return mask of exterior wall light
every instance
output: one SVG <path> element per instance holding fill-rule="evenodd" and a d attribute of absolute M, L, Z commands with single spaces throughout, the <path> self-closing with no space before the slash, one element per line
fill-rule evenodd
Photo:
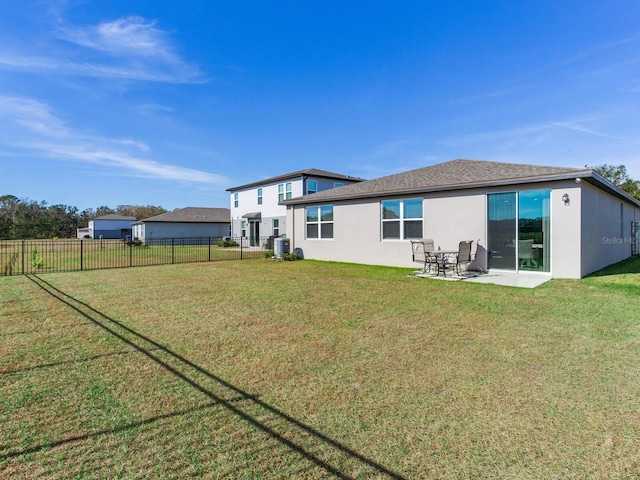
<path fill-rule="evenodd" d="M 562 200 L 565 205 L 570 205 L 570 199 L 568 194 L 566 193 L 564 193 L 562 197 Z"/>

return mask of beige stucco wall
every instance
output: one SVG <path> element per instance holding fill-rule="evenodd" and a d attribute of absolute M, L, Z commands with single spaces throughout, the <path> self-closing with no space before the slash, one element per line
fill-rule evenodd
<path fill-rule="evenodd" d="M 365 203 L 334 203 L 334 239 L 305 239 L 305 207 L 288 208 L 287 236 L 293 240 L 292 248 L 302 248 L 305 258 L 391 266 L 410 267 L 417 266 L 412 262 L 410 240 L 381 240 L 381 214 L 380 199 Z M 485 196 L 480 194 L 465 194 L 456 196 L 425 196 L 423 205 L 424 213 L 423 229 L 425 238 L 433 238 L 436 246 L 444 250 L 457 249 L 459 240 L 481 240 L 481 244 L 485 245 Z M 480 264 L 487 266 L 483 257 Z"/>
<path fill-rule="evenodd" d="M 582 187 L 582 213 L 583 217 L 582 228 L 582 276 L 587 275 L 606 266 L 629 257 L 631 253 L 631 222 L 640 220 L 640 210 L 632 205 L 603 191 L 583 182 Z M 622 204 L 622 224 L 620 215 L 621 211 Z M 597 217 L 598 221 L 592 221 Z"/>
<path fill-rule="evenodd" d="M 550 244 L 551 254 L 551 274 L 557 278 L 581 278 L 581 209 L 582 202 L 581 193 L 581 184 L 576 184 L 574 180 L 558 184 L 554 184 L 551 193 L 550 215 L 551 219 L 551 240 Z M 565 193 L 569 196 L 569 204 L 565 205 L 562 198 Z"/>
<path fill-rule="evenodd" d="M 477 192 L 469 193 L 462 192 L 455 195 L 450 193 L 430 196 L 425 197 L 424 206 L 424 228 L 425 238 L 433 238 L 435 247 L 444 250 L 457 250 L 459 242 L 463 240 L 474 240 L 474 248 L 478 248 L 478 257 L 476 264 L 483 269 L 487 268 L 486 235 L 486 195 Z"/>
<path fill-rule="evenodd" d="M 432 193 L 424 196 L 424 238 L 433 238 L 436 246 L 444 250 L 457 249 L 459 240 L 473 240 L 478 249 L 477 266 L 487 268 L 487 224 L 487 193 L 545 189 L 551 189 L 550 222 L 551 243 L 550 247 L 551 275 L 557 278 L 579 278 L 607 265 L 630 256 L 631 245 L 627 242 L 606 244 L 602 239 L 619 237 L 619 207 L 621 200 L 583 181 L 584 182 L 567 181 L 471 190 L 452 193 Z M 303 206 L 288 207 L 287 236 L 292 240 L 292 248 L 302 248 L 305 258 L 323 260 L 406 267 L 413 267 L 409 240 L 381 240 L 381 198 L 367 201 L 343 203 L 334 203 L 334 239 L 305 239 L 305 210 Z M 640 214 L 637 208 L 625 203 L 624 237 L 629 239 L 631 220 L 640 221 Z M 569 197 L 570 203 L 566 206 L 561 197 L 566 193 Z M 409 195 L 401 198 L 416 198 Z"/>

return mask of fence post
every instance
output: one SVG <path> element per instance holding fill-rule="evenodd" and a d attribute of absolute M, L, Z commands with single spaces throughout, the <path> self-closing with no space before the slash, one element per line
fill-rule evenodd
<path fill-rule="evenodd" d="M 208 237 L 208 260 L 210 263 L 211 259 L 211 237 Z"/>
<path fill-rule="evenodd" d="M 21 265 L 22 263 L 21 269 L 22 269 L 21 273 L 24 274 L 25 274 L 25 240 L 23 239 L 21 243 Z"/>
<path fill-rule="evenodd" d="M 133 245 L 133 241 L 129 241 L 129 265 L 131 268 L 132 264 L 132 259 Z"/>
<path fill-rule="evenodd" d="M 83 271 L 83 239 L 80 239 L 80 270 Z"/>
<path fill-rule="evenodd" d="M 171 247 L 172 259 L 171 263 L 174 264 L 175 262 L 175 251 L 174 246 L 175 246 L 174 242 L 174 238 L 172 236 L 171 241 Z"/>
<path fill-rule="evenodd" d="M 240 240 L 240 258 L 242 261 L 243 257 L 243 238 L 241 235 Z"/>

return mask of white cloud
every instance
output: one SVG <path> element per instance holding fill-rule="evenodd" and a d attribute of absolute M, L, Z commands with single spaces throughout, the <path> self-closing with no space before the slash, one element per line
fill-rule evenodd
<path fill-rule="evenodd" d="M 156 28 L 154 22 L 147 21 L 143 18 L 135 16 L 130 16 L 110 22 L 103 22 L 96 26 L 84 27 L 74 27 L 70 26 L 64 27 L 59 30 L 61 38 L 81 46 L 114 54 L 123 55 L 156 57 L 173 56 L 165 32 Z"/>
<path fill-rule="evenodd" d="M 154 178 L 188 183 L 224 185 L 229 181 L 223 176 L 202 171 L 159 162 L 150 157 L 152 150 L 146 143 L 133 139 L 112 139 L 89 135 L 65 126 L 63 121 L 53 114 L 47 105 L 36 100 L 4 95 L 0 95 L 0 143 L 6 147 L 25 152 L 33 152 L 49 158 L 100 165 L 107 168 L 106 174 Z"/>
<path fill-rule="evenodd" d="M 201 83 L 207 81 L 199 69 L 181 58 L 167 32 L 156 27 L 155 23 L 136 16 L 131 16 L 112 21 L 83 27 L 62 24 L 50 38 L 50 46 L 46 56 L 30 53 L 28 44 L 19 49 L 8 50 L 0 47 L 0 68 L 37 73 L 57 74 L 67 76 L 80 76 L 174 83 Z"/>
<path fill-rule="evenodd" d="M 69 132 L 63 124 L 63 122 L 52 114 L 48 106 L 35 100 L 12 96 L 0 95 L 0 113 L 4 117 L 3 123 L 12 123 L 35 135 L 45 136 L 51 138 L 64 138 L 68 136 Z M 12 130 L 9 125 L 5 125 L 5 132 Z"/>
<path fill-rule="evenodd" d="M 577 123 L 571 122 L 555 122 L 551 125 L 554 125 L 563 128 L 596 136 L 605 137 L 610 137 L 610 135 L 604 134 L 591 129 Z"/>
<path fill-rule="evenodd" d="M 570 130 L 579 133 L 591 136 L 604 137 L 612 137 L 609 135 L 587 127 L 579 121 L 554 121 L 550 122 L 516 128 L 464 135 L 455 135 L 447 137 L 441 140 L 441 144 L 447 146 L 459 146 L 486 143 L 490 142 L 495 145 L 501 145 L 507 147 L 512 147 L 516 145 L 525 145 L 538 144 L 557 134 L 562 130 Z"/>

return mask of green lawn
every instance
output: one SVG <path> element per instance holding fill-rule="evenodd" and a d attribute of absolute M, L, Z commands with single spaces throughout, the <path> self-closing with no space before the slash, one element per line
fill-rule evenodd
<path fill-rule="evenodd" d="M 262 259 L 0 278 L 0 478 L 532 478 L 638 478 L 640 467 L 640 257 L 581 281 L 553 280 L 533 290 L 408 277 L 410 270 L 312 261 L 280 262 Z"/>

